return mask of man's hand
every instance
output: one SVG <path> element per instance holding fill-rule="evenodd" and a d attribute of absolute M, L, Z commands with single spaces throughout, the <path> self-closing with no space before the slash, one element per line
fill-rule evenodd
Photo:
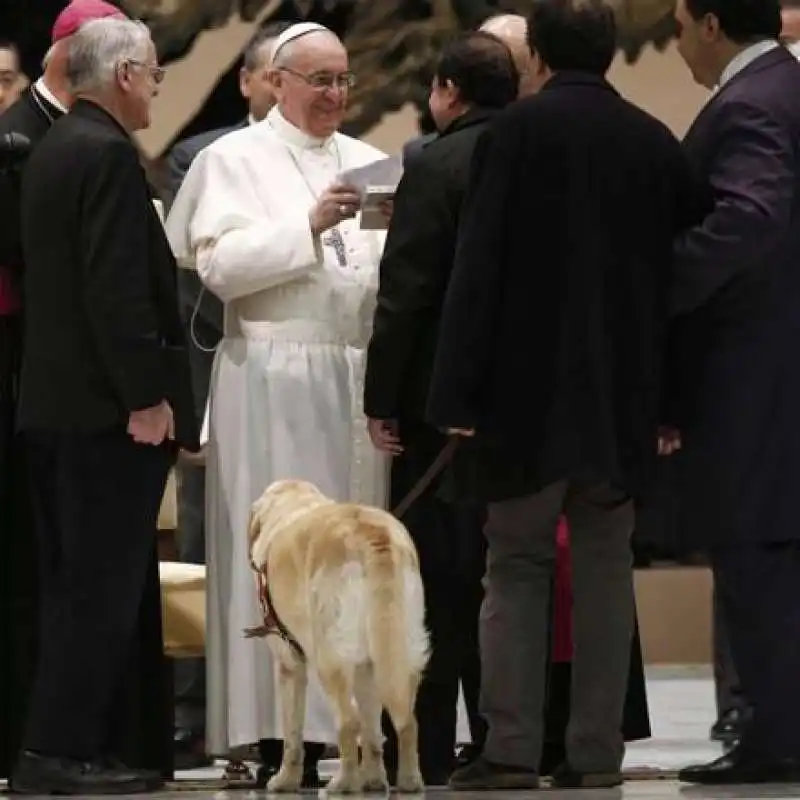
<path fill-rule="evenodd" d="M 475 436 L 475 429 L 449 428 L 445 430 L 448 436 L 459 436 L 465 438 L 470 438 Z"/>
<path fill-rule="evenodd" d="M 677 429 L 665 426 L 659 427 L 658 444 L 658 456 L 669 456 L 681 449 L 682 445 L 681 437 L 680 433 Z"/>
<path fill-rule="evenodd" d="M 378 205 L 378 208 L 382 216 L 387 222 L 391 222 L 391 220 L 393 213 L 393 200 L 391 199 L 381 201 Z"/>
<path fill-rule="evenodd" d="M 368 430 L 372 443 L 378 450 L 394 456 L 399 455 L 404 451 L 398 435 L 396 421 L 392 420 L 371 419 L 371 417 L 368 421 Z"/>
<path fill-rule="evenodd" d="M 340 223 L 342 220 L 354 218 L 361 205 L 361 195 L 355 187 L 338 183 L 329 187 L 320 197 L 318 201 L 309 214 L 309 222 L 313 234 L 318 235 Z"/>
<path fill-rule="evenodd" d="M 180 463 L 193 466 L 203 466 L 206 462 L 206 447 L 202 446 L 200 450 L 196 452 L 191 452 L 185 449 L 181 449 L 178 456 Z"/>
<path fill-rule="evenodd" d="M 131 412 L 127 428 L 127 432 L 137 443 L 157 446 L 162 444 L 167 439 L 174 439 L 174 421 L 172 409 L 165 399 L 157 406 Z"/>

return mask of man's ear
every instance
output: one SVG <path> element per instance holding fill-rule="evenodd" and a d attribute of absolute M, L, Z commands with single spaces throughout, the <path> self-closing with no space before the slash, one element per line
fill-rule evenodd
<path fill-rule="evenodd" d="M 239 79 L 240 93 L 245 99 L 249 99 L 251 94 L 250 87 L 250 74 L 245 67 L 241 67 L 239 74 Z"/>

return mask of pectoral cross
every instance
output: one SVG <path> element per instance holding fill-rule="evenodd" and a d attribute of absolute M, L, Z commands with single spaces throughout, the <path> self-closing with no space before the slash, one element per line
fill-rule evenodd
<path fill-rule="evenodd" d="M 323 244 L 332 246 L 336 254 L 339 266 L 347 266 L 347 252 L 344 240 L 338 228 L 332 228 L 322 240 Z"/>

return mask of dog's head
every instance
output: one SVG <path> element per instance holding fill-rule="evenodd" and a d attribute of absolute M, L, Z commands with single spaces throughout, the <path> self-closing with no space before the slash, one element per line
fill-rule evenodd
<path fill-rule="evenodd" d="M 251 567 L 260 572 L 264 567 L 270 541 L 278 530 L 290 522 L 292 518 L 299 517 L 326 500 L 325 496 L 312 483 L 296 480 L 283 480 L 272 483 L 251 507 L 248 529 L 248 548 Z"/>

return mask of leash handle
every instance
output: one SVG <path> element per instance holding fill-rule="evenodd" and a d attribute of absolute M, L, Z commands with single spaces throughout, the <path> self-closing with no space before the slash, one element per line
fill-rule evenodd
<path fill-rule="evenodd" d="M 460 442 L 461 436 L 453 435 L 442 448 L 437 456 L 422 476 L 407 494 L 393 510 L 392 514 L 400 520 L 410 508 L 451 460 Z"/>

